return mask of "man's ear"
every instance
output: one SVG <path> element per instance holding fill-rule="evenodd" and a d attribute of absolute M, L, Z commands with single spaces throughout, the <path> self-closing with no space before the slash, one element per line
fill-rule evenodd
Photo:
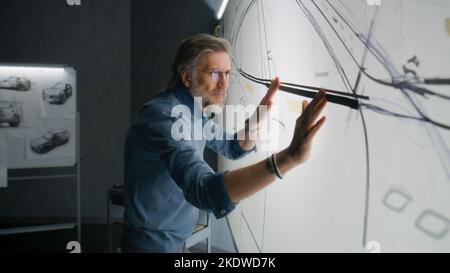
<path fill-rule="evenodd" d="M 180 74 L 180 77 L 183 83 L 186 88 L 190 88 L 192 84 L 192 78 L 190 73 L 186 70 L 182 70 Z"/>

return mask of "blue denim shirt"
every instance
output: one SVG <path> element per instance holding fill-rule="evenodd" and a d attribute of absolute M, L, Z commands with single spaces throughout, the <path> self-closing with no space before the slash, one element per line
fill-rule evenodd
<path fill-rule="evenodd" d="M 182 129 L 193 137 L 191 126 L 195 118 L 203 124 L 213 121 L 202 115 L 195 117 L 193 113 L 190 118 L 183 115 L 176 117 L 172 117 L 171 113 L 174 106 L 181 104 L 187 106 L 192 114 L 196 105 L 184 86 L 179 85 L 172 90 L 166 90 L 156 96 L 146 103 L 139 113 L 128 132 L 125 144 L 124 199 L 125 210 L 124 215 L 125 225 L 122 237 L 122 245 L 150 252 L 175 252 L 181 247 L 186 239 L 191 235 L 198 218 L 198 208 L 210 212 L 218 218 L 224 217 L 235 208 L 236 204 L 231 201 L 224 187 L 224 172 L 215 173 L 209 165 L 203 160 L 203 153 L 206 146 L 230 159 L 237 159 L 256 149 L 246 151 L 241 148 L 236 139 L 236 134 L 230 136 L 223 128 L 213 122 L 214 129 L 224 136 L 221 141 L 216 139 L 210 140 L 195 140 L 191 139 L 175 140 L 171 134 L 173 124 L 181 119 L 184 125 Z"/>

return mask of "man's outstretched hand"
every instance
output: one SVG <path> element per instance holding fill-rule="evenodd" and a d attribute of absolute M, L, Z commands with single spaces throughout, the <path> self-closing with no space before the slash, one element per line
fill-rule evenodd
<path fill-rule="evenodd" d="M 321 90 L 308 105 L 307 101 L 303 101 L 302 115 L 297 119 L 293 138 L 289 146 L 285 149 L 278 153 L 276 157 L 278 170 L 284 175 L 291 169 L 304 162 L 308 159 L 310 153 L 312 142 L 314 137 L 325 121 L 325 117 L 321 118 L 316 122 L 321 112 L 324 108 L 326 104 L 326 95 L 324 90 Z M 255 164 L 239 169 L 228 172 L 224 176 L 224 185 L 231 200 L 236 203 L 252 195 L 265 187 L 275 180 L 273 173 L 267 166 L 267 160 L 263 160 Z M 270 105 L 271 99 L 279 86 L 279 81 L 277 78 L 272 84 L 273 88 L 269 88 L 266 97 L 268 98 L 265 102 Z"/>
<path fill-rule="evenodd" d="M 276 93 L 280 86 L 280 81 L 279 77 L 275 77 L 275 78 L 271 83 L 266 94 L 262 99 L 259 105 L 266 105 L 268 109 L 269 111 L 271 107 L 272 106 L 274 97 Z"/>
<path fill-rule="evenodd" d="M 280 81 L 277 76 L 271 83 L 268 89 L 266 95 L 262 99 L 258 107 L 252 115 L 246 122 L 245 129 L 245 139 L 239 141 L 240 146 L 245 150 L 249 150 L 253 148 L 256 143 L 258 136 L 260 125 L 266 121 L 268 113 L 273 104 L 273 100 L 276 93 L 280 86 Z M 265 111 L 260 111 L 261 106 L 267 107 Z"/>
<path fill-rule="evenodd" d="M 280 81 L 279 77 L 275 77 L 272 81 L 264 97 L 262 98 L 258 107 L 250 119 L 250 120 L 257 121 L 252 124 L 252 125 L 256 127 L 250 128 L 251 132 L 259 128 L 259 125 L 265 121 L 267 117 L 268 112 L 271 109 L 275 95 L 280 86 Z M 259 110 L 261 106 L 265 106 L 266 107 L 266 111 L 261 111 Z"/>
<path fill-rule="evenodd" d="M 296 126 L 292 140 L 288 148 L 281 153 L 285 152 L 289 161 L 294 165 L 302 164 L 309 158 L 313 139 L 326 120 L 325 116 L 316 121 L 327 103 L 325 91 L 323 89 L 318 92 L 309 104 L 306 100 L 302 102 L 302 113 L 296 122 Z"/>

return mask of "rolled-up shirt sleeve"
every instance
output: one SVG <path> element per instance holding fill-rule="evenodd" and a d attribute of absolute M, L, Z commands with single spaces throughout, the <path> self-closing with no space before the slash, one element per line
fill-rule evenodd
<path fill-rule="evenodd" d="M 227 132 L 221 127 L 214 123 L 214 128 L 217 132 L 216 136 L 217 135 L 222 135 L 221 139 L 214 139 L 206 141 L 206 146 L 211 149 L 229 159 L 234 160 L 241 158 L 250 153 L 256 151 L 256 145 L 250 150 L 244 150 L 239 144 L 237 137 L 238 133 L 231 134 Z M 213 122 L 212 120 L 207 122 Z"/>
<path fill-rule="evenodd" d="M 197 208 L 213 213 L 218 218 L 224 217 L 235 208 L 236 204 L 232 202 L 225 188 L 224 181 L 224 172 L 215 173 L 212 169 L 203 159 L 193 146 L 186 140 L 175 140 L 171 135 L 172 125 L 176 119 L 159 111 L 150 110 L 147 114 L 148 119 L 135 125 L 135 130 L 144 137 L 144 148 L 150 153 L 161 160 L 167 168 L 172 178 L 182 190 L 186 200 Z"/>

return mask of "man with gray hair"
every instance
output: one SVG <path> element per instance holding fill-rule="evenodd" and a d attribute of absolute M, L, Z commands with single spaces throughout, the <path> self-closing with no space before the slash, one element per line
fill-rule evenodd
<path fill-rule="evenodd" d="M 124 182 L 125 224 L 122 237 L 121 246 L 123 252 L 176 252 L 182 250 L 184 242 L 192 233 L 198 217 L 198 208 L 213 213 L 216 218 L 224 217 L 234 209 L 237 203 L 267 186 L 277 178 L 282 178 L 285 173 L 308 159 L 313 138 L 324 122 L 326 117 L 317 120 L 326 103 L 325 92 L 321 90 L 309 104 L 304 100 L 302 114 L 297 120 L 292 142 L 287 148 L 263 161 L 238 170 L 215 173 L 203 159 L 203 153 L 205 146 L 230 159 L 236 160 L 256 150 L 256 139 L 250 135 L 257 133 L 258 123 L 245 122 L 244 139 L 238 139 L 238 133 L 231 135 L 214 123 L 215 134 L 223 137 L 210 140 L 203 139 L 199 140 L 193 137 L 192 124 L 198 123 L 204 125 L 208 122 L 213 122 L 204 112 L 209 105 L 223 106 L 227 92 L 231 68 L 231 48 L 229 42 L 224 39 L 205 34 L 199 34 L 184 40 L 180 46 L 172 66 L 172 76 L 167 89 L 154 97 L 143 106 L 128 132 L 125 144 L 125 173 Z M 279 79 L 275 78 L 259 105 L 270 109 L 273 98 L 280 85 Z M 181 139 L 173 138 L 173 127 L 176 122 L 182 122 L 185 137 Z M 200 115 L 172 115 L 172 109 L 181 105 L 191 113 L 200 112 Z M 195 97 L 201 98 L 201 103 L 196 103 Z"/>

